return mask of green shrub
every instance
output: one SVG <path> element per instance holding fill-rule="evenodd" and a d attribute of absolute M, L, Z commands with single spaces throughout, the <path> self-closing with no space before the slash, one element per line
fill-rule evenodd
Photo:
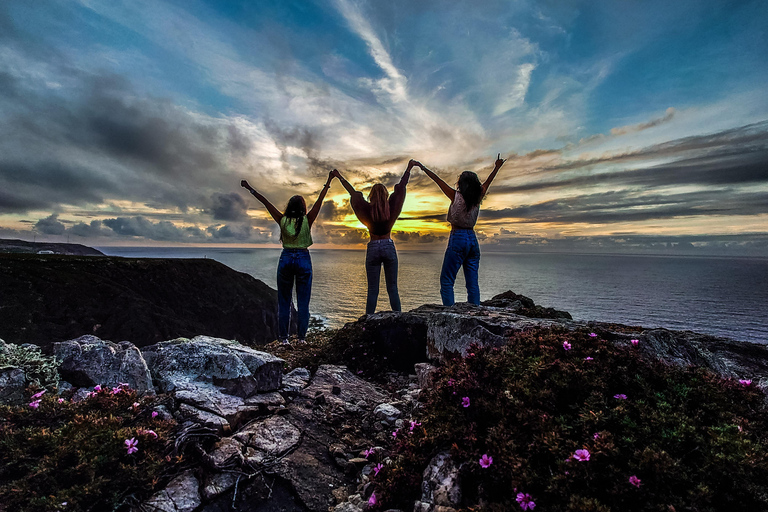
<path fill-rule="evenodd" d="M 719 378 L 698 367 L 681 368 L 641 359 L 635 346 L 621 347 L 584 332 L 537 330 L 516 335 L 501 349 L 475 349 L 466 359 L 455 358 L 438 371 L 433 388 L 428 391 L 420 428 L 400 430 L 393 463 L 374 479 L 379 507 L 408 509 L 419 496 L 423 469 L 437 452 L 448 449 L 460 467 L 464 504 L 492 510 L 520 509 L 517 494 L 530 494 L 538 511 L 679 511 L 768 510 L 768 420 L 763 394 L 752 386 Z M 589 461 L 574 459 L 577 450 L 588 450 Z M 494 459 L 486 469 L 479 462 L 484 453 Z M 630 483 L 630 477 L 639 478 L 639 487 Z M 464 396 L 469 399 L 469 407 L 463 407 Z"/>
<path fill-rule="evenodd" d="M 106 511 L 127 509 L 168 482 L 177 460 L 167 456 L 173 423 L 151 417 L 155 398 L 139 398 L 134 391 L 122 387 L 116 394 L 110 389 L 100 390 L 81 402 L 75 403 L 50 393 L 30 398 L 30 405 L 19 407 L 0 406 L 0 509 L 18 512 L 69 511 Z M 136 453 L 128 454 L 126 443 L 130 438 L 138 441 Z"/>
<path fill-rule="evenodd" d="M 37 346 L 27 345 L 23 346 L 14 344 L 6 344 L 0 340 L 0 370 L 12 367 L 16 367 L 23 370 L 29 383 L 39 388 L 52 387 L 58 386 L 59 379 L 58 370 L 58 363 L 54 356 L 46 356 L 41 353 L 41 349 Z"/>

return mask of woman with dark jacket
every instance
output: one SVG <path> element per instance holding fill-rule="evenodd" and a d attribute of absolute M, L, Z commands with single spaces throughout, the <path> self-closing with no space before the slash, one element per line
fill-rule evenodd
<path fill-rule="evenodd" d="M 443 304 L 449 306 L 454 304 L 454 284 L 459 268 L 463 267 L 469 303 L 480 304 L 480 296 L 478 279 L 480 255 L 479 245 L 474 230 L 479 213 L 479 206 L 491 184 L 505 160 L 501 159 L 499 153 L 493 170 L 482 185 L 476 173 L 465 170 L 460 176 L 455 190 L 433 172 L 418 162 L 414 164 L 419 167 L 438 185 L 441 190 L 451 201 L 446 219 L 451 225 L 451 231 L 443 262 L 440 279 L 440 291 Z"/>
<path fill-rule="evenodd" d="M 351 184 L 337 171 L 333 171 L 350 195 L 350 204 L 357 218 L 368 228 L 370 240 L 367 245 L 366 258 L 367 289 L 366 314 L 375 313 L 377 303 L 381 270 L 383 265 L 386 286 L 392 311 L 401 311 L 401 304 L 397 284 L 398 259 L 394 242 L 391 238 L 391 230 L 401 212 L 406 195 L 406 189 L 411 169 L 416 163 L 411 159 L 399 183 L 395 185 L 394 190 L 391 196 L 383 184 L 378 183 L 373 186 L 366 201 L 361 192 L 355 190 Z"/>
<path fill-rule="evenodd" d="M 250 186 L 246 180 L 241 180 L 241 186 L 245 188 L 264 205 L 280 228 L 280 240 L 283 246 L 277 269 L 278 311 L 278 328 L 280 340 L 287 344 L 290 319 L 292 290 L 295 282 L 296 287 L 298 322 L 298 338 L 301 343 L 305 342 L 309 321 L 309 304 L 311 295 L 312 273 L 312 265 L 308 247 L 312 245 L 311 228 L 317 217 L 336 170 L 330 173 L 326 182 L 311 210 L 307 212 L 306 204 L 303 196 L 297 195 L 290 198 L 284 212 L 281 212 L 262 195 Z"/>

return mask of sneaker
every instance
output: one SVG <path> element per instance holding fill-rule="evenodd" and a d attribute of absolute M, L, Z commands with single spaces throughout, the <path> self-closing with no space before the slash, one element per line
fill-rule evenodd
<path fill-rule="evenodd" d="M 279 341 L 284 345 L 290 345 L 289 339 L 287 338 L 283 338 Z"/>
<path fill-rule="evenodd" d="M 301 344 L 305 344 L 307 343 L 306 339 L 302 339 L 304 338 L 300 339 L 297 341 Z"/>

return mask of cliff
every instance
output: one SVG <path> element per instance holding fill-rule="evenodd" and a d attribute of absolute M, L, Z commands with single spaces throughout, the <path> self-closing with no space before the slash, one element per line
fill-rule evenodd
<path fill-rule="evenodd" d="M 0 338 L 13 343 L 34 343 L 49 351 L 51 344 L 90 334 L 115 341 L 130 340 L 139 347 L 178 337 L 193 337 L 200 334 L 241 341 L 248 344 L 262 344 L 277 338 L 277 292 L 255 278 L 209 259 L 151 259 L 23 254 L 0 254 L 0 280 L 2 287 L 0 298 Z"/>
<path fill-rule="evenodd" d="M 96 249 L 79 244 L 38 242 L 30 242 L 14 239 L 0 239 L 0 254 L 9 253 L 36 254 L 42 252 L 46 254 L 72 255 L 91 256 L 103 256 L 104 254 Z"/>

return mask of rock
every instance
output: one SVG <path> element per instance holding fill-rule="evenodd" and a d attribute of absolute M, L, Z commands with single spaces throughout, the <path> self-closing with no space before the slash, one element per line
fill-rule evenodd
<path fill-rule="evenodd" d="M 53 344 L 53 351 L 56 358 L 60 362 L 59 371 L 61 377 L 76 386 L 81 387 L 91 387 L 98 385 L 114 387 L 122 383 L 128 384 L 130 388 L 142 393 L 154 391 L 151 375 L 146 362 L 138 348 L 131 343 L 126 341 L 116 344 L 112 342 L 103 340 L 93 335 L 85 335 L 76 339 Z"/>
<path fill-rule="evenodd" d="M 0 337 L 11 342 L 33 342 L 48 352 L 52 342 L 60 342 L 93 333 L 102 339 L 128 340 L 140 347 L 166 340 L 203 334 L 255 344 L 264 344 L 277 338 L 277 292 L 248 274 L 236 271 L 212 259 L 167 259 L 63 256 L 49 257 L 7 254 L 1 255 L 0 272 Z"/>
<path fill-rule="evenodd" d="M 182 419 L 186 419 L 198 424 L 206 426 L 215 429 L 220 435 L 229 431 L 230 431 L 230 426 L 227 420 L 215 414 L 201 410 L 186 404 L 181 404 L 179 407 L 178 412 Z"/>
<path fill-rule="evenodd" d="M 285 404 L 285 400 L 279 392 L 271 392 L 269 393 L 265 393 L 253 395 L 245 400 L 245 405 L 252 406 L 259 406 L 263 405 L 267 407 L 278 407 Z"/>
<path fill-rule="evenodd" d="M 448 452 L 443 452 L 433 457 L 423 474 L 422 489 L 422 496 L 420 501 L 415 504 L 414 509 L 426 512 L 435 511 L 438 506 L 455 508 L 459 507 L 461 500 L 461 493 L 459 471 Z"/>
<path fill-rule="evenodd" d="M 20 405 L 25 402 L 26 376 L 24 371 L 19 368 L 10 367 L 0 370 L 0 403 L 7 405 Z"/>
<path fill-rule="evenodd" d="M 151 371 L 160 392 L 172 392 L 178 388 L 200 390 L 199 386 L 190 383 L 205 383 L 226 394 L 246 398 L 258 392 L 277 390 L 281 384 L 283 360 L 267 353 L 254 350 L 241 345 L 237 342 L 204 336 L 198 336 L 190 340 L 185 338 L 162 342 L 145 348 L 143 354 Z"/>
<path fill-rule="evenodd" d="M 201 505 L 201 500 L 198 488 L 199 483 L 192 470 L 188 470 L 172 480 L 164 490 L 158 492 L 143 504 L 140 510 L 150 512 L 192 512 Z"/>
<path fill-rule="evenodd" d="M 223 473 L 218 473 L 210 475 L 207 475 L 201 493 L 203 498 L 207 501 L 209 501 L 226 492 L 233 488 L 236 484 L 238 480 L 238 474 L 234 473 L 227 472 Z"/>
<path fill-rule="evenodd" d="M 345 404 L 355 405 L 359 402 L 370 403 L 385 403 L 389 397 L 370 383 L 359 378 L 351 373 L 343 366 L 323 365 L 318 368 L 312 381 L 302 392 L 302 396 L 313 399 L 321 394 L 325 395 L 328 405 L 344 408 Z M 333 392 L 333 388 L 338 388 L 338 393 Z"/>
<path fill-rule="evenodd" d="M 525 296 L 516 294 L 510 290 L 497 295 L 491 299 L 480 303 L 485 306 L 507 309 L 519 315 L 535 318 L 559 318 L 571 320 L 572 316 L 567 312 L 557 310 L 553 308 L 545 308 L 535 304 L 533 300 Z"/>
<path fill-rule="evenodd" d="M 250 423 L 234 435 L 233 439 L 245 446 L 246 450 L 245 456 L 246 462 L 256 467 L 275 459 L 294 449 L 299 443 L 301 439 L 301 432 L 284 417 L 274 416 L 263 420 L 257 420 Z"/>
<path fill-rule="evenodd" d="M 375 418 L 388 424 L 389 425 L 393 425 L 398 418 L 402 415 L 401 411 L 391 404 L 387 403 L 384 403 L 379 405 L 375 408 L 373 413 Z"/>
<path fill-rule="evenodd" d="M 302 390 L 309 382 L 311 375 L 308 369 L 301 368 L 297 368 L 292 371 L 285 375 L 284 374 L 281 390 L 290 394 L 296 394 Z"/>
<path fill-rule="evenodd" d="M 434 374 L 437 369 L 436 367 L 428 363 L 418 363 L 414 365 L 416 373 L 417 380 L 417 384 L 420 389 L 425 389 L 431 387 Z"/>
<path fill-rule="evenodd" d="M 348 501 L 342 503 L 338 505 L 333 508 L 333 512 L 359 512 L 363 509 L 359 507 Z"/>
<path fill-rule="evenodd" d="M 179 402 L 184 403 L 225 418 L 228 422 L 232 423 L 239 411 L 245 404 L 245 400 L 237 396 L 230 395 L 223 392 L 217 388 L 204 383 L 192 382 L 180 382 L 178 387 L 172 394 Z"/>
<path fill-rule="evenodd" d="M 243 455 L 244 447 L 242 443 L 230 437 L 226 437 L 219 440 L 214 446 L 210 454 L 212 462 L 218 467 L 227 466 L 234 463 L 239 467 L 243 460 Z"/>

